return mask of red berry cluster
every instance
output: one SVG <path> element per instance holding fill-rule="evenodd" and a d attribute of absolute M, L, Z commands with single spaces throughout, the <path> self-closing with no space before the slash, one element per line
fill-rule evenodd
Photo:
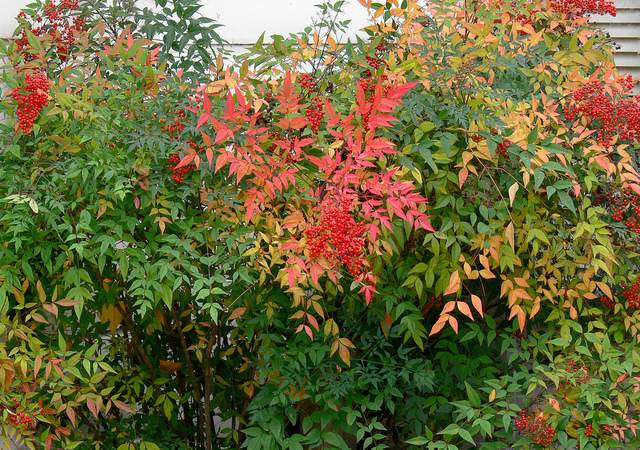
<path fill-rule="evenodd" d="M 372 74 L 371 70 L 367 69 L 364 73 L 362 77 L 358 80 L 358 84 L 362 89 L 365 92 L 373 90 L 375 86 L 375 82 L 372 76 Z"/>
<path fill-rule="evenodd" d="M 627 302 L 628 308 L 632 310 L 640 309 L 640 277 L 638 277 L 634 283 L 628 288 L 623 285 L 622 286 L 624 290 L 622 295 Z"/>
<path fill-rule="evenodd" d="M 368 92 L 373 91 L 376 85 L 377 81 L 374 77 L 370 69 L 366 69 L 362 77 L 358 81 L 358 85 L 362 87 L 363 91 Z M 383 74 L 378 78 L 384 82 L 388 79 L 387 74 Z M 386 95 L 386 90 L 385 93 Z"/>
<path fill-rule="evenodd" d="M 311 102 L 311 106 L 306 109 L 306 117 L 310 124 L 311 128 L 314 133 L 317 133 L 320 127 L 322 120 L 324 116 L 324 106 L 322 98 L 318 97 L 314 97 Z"/>
<path fill-rule="evenodd" d="M 324 105 L 322 97 L 315 95 L 317 96 L 312 97 L 310 106 L 306 108 L 305 115 L 310 124 L 311 130 L 315 133 L 317 133 L 320 127 L 322 120 L 324 117 Z M 317 93 L 317 83 L 311 75 L 305 73 L 300 75 L 297 81 L 299 85 L 310 93 L 313 94 Z"/>
<path fill-rule="evenodd" d="M 36 420 L 28 414 L 19 411 L 9 415 L 9 421 L 14 427 L 19 428 L 34 428 L 36 425 Z"/>
<path fill-rule="evenodd" d="M 26 26 L 22 29 L 19 37 L 16 41 L 19 53 L 22 53 L 25 61 L 33 60 L 34 56 L 27 51 L 31 47 L 28 40 L 27 31 L 38 37 L 42 37 L 46 36 L 52 40 L 53 50 L 61 61 L 66 60 L 76 39 L 77 33 L 85 28 L 85 21 L 79 15 L 75 14 L 79 7 L 79 0 L 63 0 L 58 4 L 53 0 L 48 0 L 44 7 L 44 15 L 39 15 L 29 19 L 24 12 L 20 12 L 18 16 L 21 19 L 27 21 Z"/>
<path fill-rule="evenodd" d="M 189 166 L 177 167 L 181 160 L 179 153 L 174 153 L 168 156 L 167 162 L 170 169 L 172 173 L 171 177 L 174 182 L 178 183 L 182 183 L 186 175 L 191 172 L 191 168 Z"/>
<path fill-rule="evenodd" d="M 177 140 L 183 131 L 185 127 L 184 122 L 186 115 L 185 110 L 179 108 L 176 112 L 173 122 L 167 125 L 161 126 L 162 130 L 166 132 L 169 136 L 171 140 Z M 161 123 L 165 123 L 165 120 L 161 118 Z"/>
<path fill-rule="evenodd" d="M 299 76 L 297 82 L 302 88 L 307 90 L 311 92 L 316 92 L 317 86 L 317 84 L 313 77 L 310 74 L 304 73 L 300 75 Z"/>
<path fill-rule="evenodd" d="M 550 4 L 551 8 L 570 17 L 581 17 L 587 14 L 595 14 L 616 16 L 617 12 L 616 6 L 612 0 L 552 0 Z"/>
<path fill-rule="evenodd" d="M 13 409 L 4 405 L 0 405 L 0 411 L 7 410 L 9 423 L 15 428 L 20 431 L 24 431 L 29 428 L 35 428 L 37 424 L 35 417 L 24 412 L 18 410 L 22 404 L 19 401 L 15 400 Z"/>
<path fill-rule="evenodd" d="M 167 159 L 167 163 L 169 168 L 172 173 L 171 177 L 174 182 L 178 183 L 182 183 L 186 175 L 187 175 L 195 170 L 195 165 L 192 163 L 181 167 L 177 167 L 181 160 L 180 154 L 176 152 L 171 154 Z M 199 153 L 203 152 L 202 151 L 202 147 L 198 146 L 194 141 L 190 141 L 189 144 L 192 149 Z"/>
<path fill-rule="evenodd" d="M 12 96 L 17 104 L 17 115 L 19 128 L 25 133 L 31 133 L 35 121 L 42 110 L 47 104 L 49 100 L 49 81 L 44 71 L 37 69 L 26 74 L 24 84 L 22 88 L 17 88 L 12 92 Z"/>
<path fill-rule="evenodd" d="M 607 203 L 612 209 L 611 219 L 617 222 L 624 222 L 625 226 L 631 231 L 636 234 L 640 234 L 640 195 L 629 189 L 626 189 L 621 192 L 615 191 L 609 192 L 606 196 Z"/>
<path fill-rule="evenodd" d="M 377 71 L 384 63 L 383 56 L 387 49 L 384 44 L 380 44 L 376 47 L 375 56 L 367 56 L 366 59 L 371 69 L 366 69 L 362 77 L 358 80 L 358 84 L 365 92 L 372 91 L 375 87 L 377 80 L 373 76 L 373 72 Z M 387 76 L 384 74 L 379 78 L 383 81 L 387 80 Z"/>
<path fill-rule="evenodd" d="M 351 214 L 351 201 L 342 201 L 339 207 L 334 206 L 328 203 L 324 205 L 318 226 L 311 226 L 305 231 L 311 258 L 325 257 L 332 265 L 342 264 L 352 276 L 356 277 L 364 273 L 364 239 L 365 225 L 356 221 Z"/>
<path fill-rule="evenodd" d="M 592 129 L 596 130 L 596 139 L 602 146 L 608 146 L 612 143 L 614 136 L 618 135 L 622 140 L 634 141 L 640 139 L 640 96 L 629 95 L 629 91 L 634 87 L 635 82 L 632 77 L 628 76 L 619 80 L 615 86 L 608 86 L 600 81 L 592 81 L 570 94 L 565 109 L 565 117 L 569 120 L 584 118 Z"/>
<path fill-rule="evenodd" d="M 515 426 L 521 434 L 530 436 L 534 443 L 544 446 L 549 446 L 554 441 L 556 432 L 553 426 L 547 423 L 541 413 L 535 415 L 529 415 L 526 410 L 521 410 L 515 420 Z"/>
<path fill-rule="evenodd" d="M 588 367 L 584 364 L 579 365 L 575 360 L 571 359 L 567 361 L 567 369 L 566 369 L 568 373 L 577 373 L 576 382 L 580 384 L 583 384 L 589 381 L 590 377 Z"/>
<path fill-rule="evenodd" d="M 507 139 L 503 139 L 497 146 L 497 148 L 496 152 L 498 156 L 503 158 L 507 156 L 507 151 L 508 147 L 512 145 L 511 141 Z"/>
<path fill-rule="evenodd" d="M 585 429 L 584 435 L 587 437 L 591 437 L 593 434 L 593 426 L 592 424 L 588 424 Z"/>
<path fill-rule="evenodd" d="M 376 48 L 373 56 L 367 56 L 366 58 L 368 63 L 374 70 L 378 70 L 384 63 L 384 56 L 387 50 L 386 45 L 384 44 L 379 44 Z"/>
<path fill-rule="evenodd" d="M 599 299 L 602 306 L 606 309 L 612 310 L 615 306 L 615 301 L 607 296 L 603 294 Z"/>

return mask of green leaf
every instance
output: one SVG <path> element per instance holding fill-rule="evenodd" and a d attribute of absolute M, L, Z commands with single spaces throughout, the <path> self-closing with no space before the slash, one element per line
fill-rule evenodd
<path fill-rule="evenodd" d="M 468 431 L 464 429 L 460 429 L 458 434 L 461 438 L 470 443 L 473 445 L 475 445 L 475 443 L 471 435 Z"/>
<path fill-rule="evenodd" d="M 427 444 L 431 441 L 425 437 L 419 436 L 418 436 L 405 441 L 405 443 L 418 446 Z"/>
<path fill-rule="evenodd" d="M 437 433 L 437 434 L 448 435 L 457 435 L 461 429 L 459 425 L 455 424 L 450 424 L 443 430 Z"/>

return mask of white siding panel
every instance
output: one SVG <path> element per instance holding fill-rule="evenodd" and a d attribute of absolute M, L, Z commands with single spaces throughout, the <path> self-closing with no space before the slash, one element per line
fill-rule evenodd
<path fill-rule="evenodd" d="M 636 39 L 637 38 L 619 38 L 614 40 L 621 48 L 617 51 L 620 53 L 640 53 L 640 38 Z"/>
<path fill-rule="evenodd" d="M 640 35 L 640 25 L 636 24 L 628 24 L 617 23 L 613 24 L 600 25 L 601 28 L 609 32 L 613 38 L 638 38 Z"/>
<path fill-rule="evenodd" d="M 213 18 L 225 26 L 218 30 L 223 37 L 233 44 L 249 44 L 255 42 L 264 31 L 267 37 L 273 34 L 287 34 L 299 31 L 311 24 L 311 18 L 316 12 L 314 5 L 319 4 L 320 0 L 202 0 L 203 7 L 202 11 L 203 15 Z M 21 8 L 32 0 L 0 0 L 0 38 L 10 37 L 15 25 L 15 18 Z M 350 36 L 367 23 L 366 10 L 355 0 L 347 0 L 344 8 L 345 18 L 351 19 Z M 152 0 L 138 0 L 141 6 L 152 4 Z"/>
<path fill-rule="evenodd" d="M 614 58 L 617 66 L 622 69 L 623 68 L 630 68 L 635 67 L 640 68 L 640 54 L 627 53 L 629 54 L 621 53 L 623 54 L 616 54 Z"/>
<path fill-rule="evenodd" d="M 616 16 L 604 15 L 606 16 L 593 16 L 591 20 L 596 23 L 611 24 L 640 24 L 640 7 L 638 7 L 633 9 L 619 10 Z M 640 6 L 640 0 L 638 0 L 639 4 Z"/>
<path fill-rule="evenodd" d="M 631 9 L 638 8 L 639 4 L 640 4 L 640 0 L 618 0 L 615 2 L 618 9 L 618 10 L 627 9 Z"/>

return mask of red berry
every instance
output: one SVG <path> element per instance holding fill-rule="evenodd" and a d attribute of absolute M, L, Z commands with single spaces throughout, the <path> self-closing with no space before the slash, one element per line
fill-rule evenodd
<path fill-rule="evenodd" d="M 310 124 L 311 128 L 313 132 L 317 133 L 320 127 L 324 114 L 323 110 L 324 106 L 322 98 L 318 97 L 314 97 L 311 102 L 311 106 L 306 109 L 306 117 Z"/>
<path fill-rule="evenodd" d="M 308 74 L 304 73 L 304 74 L 299 75 L 297 82 L 302 88 L 307 90 L 310 92 L 315 92 L 317 88 L 317 84 L 312 76 Z"/>
<path fill-rule="evenodd" d="M 588 424 L 585 429 L 585 431 L 584 433 L 586 437 L 591 437 L 593 434 L 593 428 L 592 424 Z"/>
<path fill-rule="evenodd" d="M 638 277 L 634 283 L 629 287 L 624 290 L 622 295 L 627 302 L 628 309 L 632 310 L 636 310 L 640 309 L 640 277 Z"/>
<path fill-rule="evenodd" d="M 612 0 L 552 0 L 550 4 L 551 8 L 571 18 L 580 17 L 589 14 L 611 15 L 616 17 L 617 11 L 616 6 Z"/>
<path fill-rule="evenodd" d="M 356 222 L 350 212 L 351 208 L 351 202 L 343 199 L 338 206 L 327 201 L 323 206 L 319 224 L 308 228 L 305 233 L 311 258 L 324 258 L 332 264 L 342 264 L 352 276 L 356 277 L 364 273 L 364 236 L 365 228 L 364 224 Z"/>
<path fill-rule="evenodd" d="M 30 133 L 34 123 L 42 110 L 47 104 L 49 100 L 49 81 L 44 71 L 37 69 L 26 74 L 24 85 L 20 88 L 14 90 L 12 95 L 17 104 L 17 113 L 19 128 L 25 133 Z"/>
<path fill-rule="evenodd" d="M 535 415 L 529 415 L 526 410 L 521 410 L 515 420 L 515 426 L 521 434 L 529 436 L 537 445 L 548 446 L 554 441 L 556 432 L 554 427 L 551 425 L 546 423 L 546 420 L 541 413 Z"/>
<path fill-rule="evenodd" d="M 572 93 L 565 107 L 565 118 L 570 121 L 579 120 L 586 122 L 591 129 L 596 130 L 596 141 L 603 146 L 610 146 L 616 136 L 625 141 L 634 141 L 640 139 L 640 96 L 633 96 L 628 94 L 635 84 L 632 77 L 627 76 L 618 79 L 615 85 L 609 86 L 600 81 L 592 81 Z"/>

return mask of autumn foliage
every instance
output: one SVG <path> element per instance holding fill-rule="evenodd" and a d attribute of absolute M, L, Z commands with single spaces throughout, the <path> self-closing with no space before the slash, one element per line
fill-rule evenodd
<path fill-rule="evenodd" d="M 634 79 L 614 69 L 611 40 L 589 22 L 591 14 L 616 14 L 612 1 L 479 0 L 474 2 L 393 0 L 379 3 L 361 0 L 371 23 L 354 42 L 341 41 L 340 1 L 320 4 L 314 26 L 299 34 L 259 41 L 246 54 L 231 56 L 203 46 L 217 25 L 198 15 L 198 0 L 156 0 L 154 11 L 82 0 L 46 1 L 21 12 L 15 41 L 2 47 L 7 63 L 2 79 L 9 87 L 0 105 L 8 120 L 1 128 L 0 191 L 0 410 L 4 437 L 32 448 L 176 449 L 430 448 L 635 448 L 640 403 L 640 261 L 640 178 L 637 154 L 640 136 L 640 103 Z"/>

